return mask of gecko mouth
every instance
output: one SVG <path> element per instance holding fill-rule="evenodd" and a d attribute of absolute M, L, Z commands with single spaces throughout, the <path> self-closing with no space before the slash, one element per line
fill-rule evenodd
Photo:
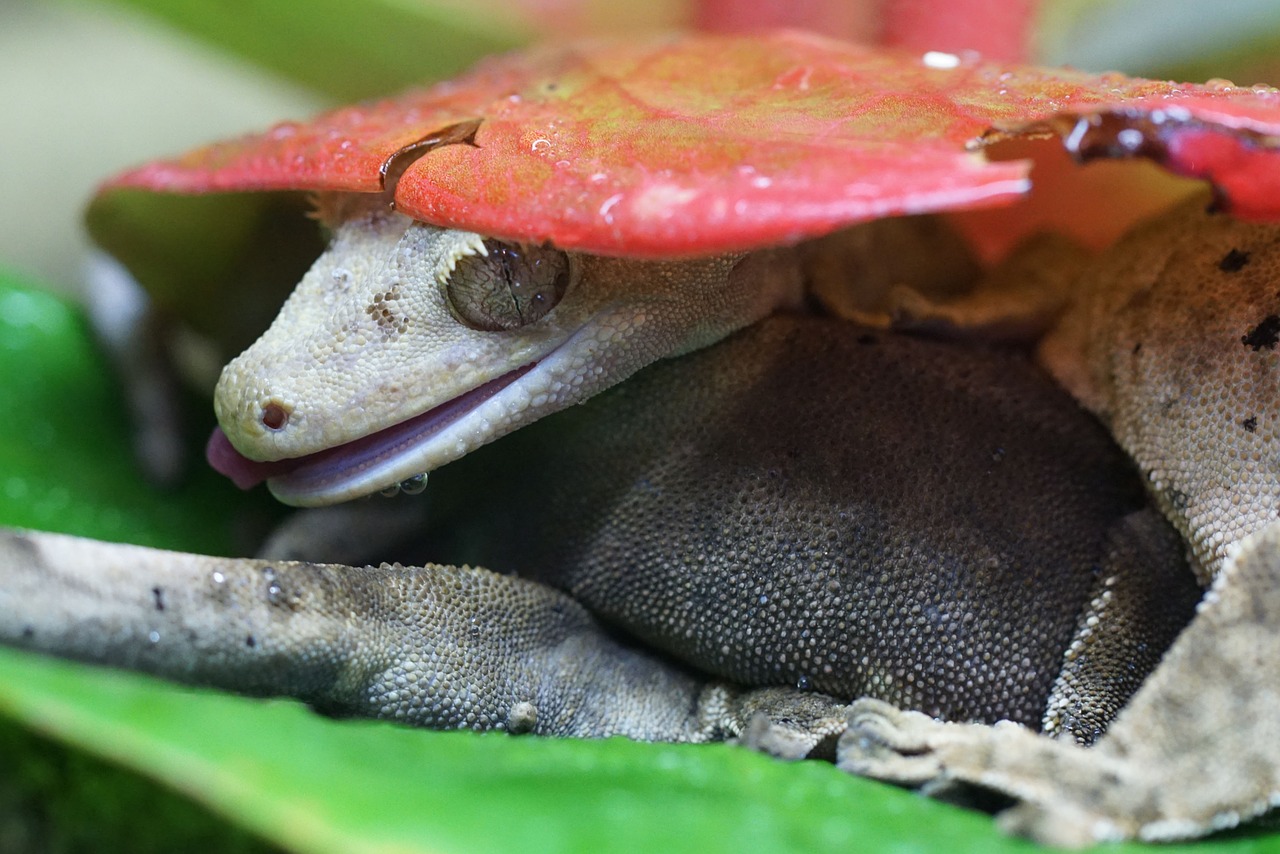
<path fill-rule="evenodd" d="M 417 473 L 409 471 L 374 482 L 379 473 L 396 468 L 396 464 L 455 424 L 526 374 L 537 365 L 535 361 L 498 377 L 434 408 L 386 428 L 342 444 L 300 457 L 264 462 L 249 459 L 234 448 L 220 427 L 215 428 L 206 446 L 206 457 L 212 468 L 230 479 L 241 489 L 249 489 L 264 481 L 274 488 L 279 485 L 292 497 L 312 496 L 316 499 L 305 503 L 326 503 L 358 496 L 351 494 L 354 487 L 367 486 L 370 493 Z M 327 495 L 338 496 L 326 500 Z"/>

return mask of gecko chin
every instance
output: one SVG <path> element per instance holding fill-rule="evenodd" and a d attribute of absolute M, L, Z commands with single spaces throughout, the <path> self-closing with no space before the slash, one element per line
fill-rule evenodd
<path fill-rule="evenodd" d="M 451 461 L 535 417 L 543 407 L 530 403 L 538 393 L 518 381 L 530 374 L 542 362 L 533 362 L 498 377 L 447 402 L 391 426 L 343 444 L 300 457 L 265 462 L 250 460 L 234 448 L 221 428 L 215 428 L 205 448 L 209 465 L 245 490 L 265 481 L 275 497 L 286 504 L 303 507 L 330 505 L 375 493 Z"/>

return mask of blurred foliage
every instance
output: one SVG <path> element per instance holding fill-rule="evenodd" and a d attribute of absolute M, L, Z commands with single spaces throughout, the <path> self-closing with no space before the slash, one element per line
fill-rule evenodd
<path fill-rule="evenodd" d="M 1234 0 L 1230 3 L 1215 3 L 1208 0 L 1044 0 L 1038 37 L 1038 54 L 1046 64 L 1067 64 L 1094 71 L 1116 70 L 1142 76 L 1200 82 L 1214 77 L 1231 79 L 1242 85 L 1280 82 L 1280 5 L 1271 0 Z"/>
<path fill-rule="evenodd" d="M 163 0 L 115 0 L 119 4 L 156 17 L 184 33 L 342 101 L 378 96 L 426 81 L 451 77 L 486 55 L 506 51 L 535 40 L 560 39 L 606 34 L 634 34 L 677 28 L 692 15 L 692 0 L 651 0 L 645 3 L 618 3 L 607 0 L 314 0 L 302 8 L 290 0 L 256 0 L 240 3 L 174 3 Z"/>
<path fill-rule="evenodd" d="M 189 34 L 342 101 L 366 98 L 460 72 L 484 55 L 511 49 L 530 40 L 532 33 L 511 16 L 498 16 L 482 5 L 447 4 L 398 0 L 312 0 L 303 7 L 290 0 L 254 0 L 248 3 L 169 2 L 165 0 L 129 0 L 126 5 L 154 16 Z"/>
<path fill-rule="evenodd" d="M 227 854 L 265 854 L 277 850 L 235 824 L 227 822 L 166 787 L 63 743 L 39 736 L 11 722 L 0 720 L 0 756 L 4 757 L 6 771 L 0 774 L 0 852 L 46 852 L 50 854 L 126 851 L 132 854 L 159 854 L 176 851 L 215 851 Z"/>

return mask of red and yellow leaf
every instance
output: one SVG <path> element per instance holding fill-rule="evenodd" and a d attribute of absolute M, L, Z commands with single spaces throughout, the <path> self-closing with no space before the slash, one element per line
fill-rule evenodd
<path fill-rule="evenodd" d="M 1067 148 L 1083 157 L 1151 157 L 1174 173 L 1212 180 L 1236 215 L 1280 218 L 1280 92 L 1223 85 L 1197 86 L 1067 71 L 996 65 L 949 54 L 908 54 L 846 44 L 803 33 L 785 31 L 755 36 L 687 36 L 639 43 L 599 42 L 540 50 L 489 61 L 464 78 L 391 99 L 335 111 L 126 173 L 107 185 L 173 192 L 331 188 L 374 193 L 407 162 L 394 191 L 398 208 L 418 219 L 507 238 L 600 253 L 651 257 L 708 253 L 792 242 L 875 217 L 1010 204 L 1028 191 L 1027 160 L 991 161 L 981 154 L 987 140 L 1028 131 L 1058 132 Z M 431 144 L 444 131 L 449 144 Z"/>

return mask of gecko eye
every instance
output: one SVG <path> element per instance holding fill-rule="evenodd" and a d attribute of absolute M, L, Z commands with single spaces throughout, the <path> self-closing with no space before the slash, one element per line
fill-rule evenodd
<path fill-rule="evenodd" d="M 456 317 L 471 328 L 486 331 L 498 331 L 520 328 L 543 317 L 557 305 L 568 288 L 571 276 L 571 263 L 565 252 L 545 247 L 519 245 L 486 238 L 484 245 L 488 254 L 468 255 L 458 260 L 445 285 L 446 296 Z"/>

